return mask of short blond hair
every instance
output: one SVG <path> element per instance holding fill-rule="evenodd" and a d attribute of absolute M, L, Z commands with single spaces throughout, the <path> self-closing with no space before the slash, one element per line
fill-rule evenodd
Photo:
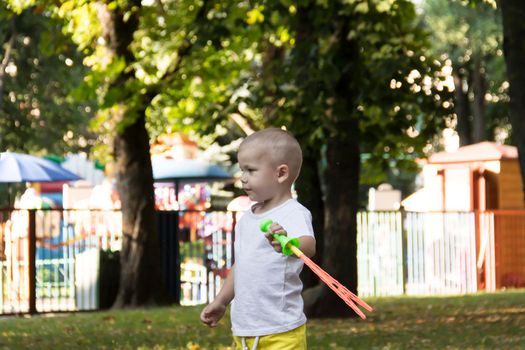
<path fill-rule="evenodd" d="M 239 148 L 240 151 L 243 147 L 252 146 L 259 147 L 264 153 L 271 157 L 270 159 L 277 165 L 286 164 L 289 168 L 291 183 L 295 181 L 299 175 L 302 164 L 302 151 L 299 143 L 295 137 L 289 132 L 285 130 L 277 128 L 268 128 L 255 132 L 244 139 Z"/>

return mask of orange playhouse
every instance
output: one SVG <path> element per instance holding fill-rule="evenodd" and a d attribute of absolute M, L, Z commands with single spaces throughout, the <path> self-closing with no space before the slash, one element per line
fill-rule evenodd
<path fill-rule="evenodd" d="M 480 289 L 493 290 L 508 287 L 525 287 L 525 201 L 517 150 L 514 146 L 500 145 L 490 142 L 483 142 L 477 144 L 460 147 L 457 151 L 436 153 L 423 162 L 423 188 L 406 198 L 402 203 L 405 210 L 424 212 L 472 212 L 475 218 L 476 250 L 478 277 L 478 285 Z"/>

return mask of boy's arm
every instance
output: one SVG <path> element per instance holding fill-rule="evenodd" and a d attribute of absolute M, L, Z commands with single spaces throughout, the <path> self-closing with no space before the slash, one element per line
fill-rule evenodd
<path fill-rule="evenodd" d="M 310 258 L 314 256 L 316 251 L 316 242 L 314 237 L 310 236 L 299 236 L 300 244 L 299 248 L 306 256 Z"/>
<path fill-rule="evenodd" d="M 211 327 L 215 327 L 224 315 L 226 311 L 228 304 L 233 300 L 234 294 L 234 276 L 233 265 L 229 274 L 226 279 L 224 284 L 220 291 L 214 300 L 203 309 L 200 315 L 200 320 L 205 324 Z"/>
<path fill-rule="evenodd" d="M 233 264 L 228 275 L 221 289 L 217 295 L 214 301 L 220 303 L 221 305 L 228 306 L 233 299 L 234 297 L 234 267 Z"/>

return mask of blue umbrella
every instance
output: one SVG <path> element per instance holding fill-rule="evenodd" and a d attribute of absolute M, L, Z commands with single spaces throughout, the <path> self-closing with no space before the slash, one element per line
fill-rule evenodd
<path fill-rule="evenodd" d="M 191 159 L 184 159 L 180 160 L 170 158 L 154 157 L 153 156 L 152 161 L 153 177 L 156 182 L 170 182 L 174 181 L 193 182 L 201 182 L 223 180 L 231 179 L 233 177 L 224 169 L 217 165 L 209 164 L 203 161 Z"/>
<path fill-rule="evenodd" d="M 24 154 L 9 152 L 2 152 L 0 155 L 0 183 L 6 183 L 29 182 L 43 182 L 66 181 L 74 181 L 82 179 L 77 175 L 64 168 L 55 162 L 34 156 Z"/>
<path fill-rule="evenodd" d="M 217 165 L 210 164 L 203 161 L 192 159 L 176 159 L 160 157 L 152 157 L 152 163 L 153 177 L 155 182 L 173 182 L 175 185 L 175 192 L 176 200 L 178 200 L 179 183 L 200 182 L 208 182 L 229 180 L 233 178 L 231 174 L 221 167 Z"/>
<path fill-rule="evenodd" d="M 2 152 L 0 155 L 0 183 L 9 183 L 32 182 L 76 181 L 82 178 L 73 173 L 54 162 L 45 159 L 30 155 L 11 152 Z M 10 191 L 8 187 L 8 196 L 10 197 Z M 8 198 L 8 203 L 10 203 L 10 198 Z"/>

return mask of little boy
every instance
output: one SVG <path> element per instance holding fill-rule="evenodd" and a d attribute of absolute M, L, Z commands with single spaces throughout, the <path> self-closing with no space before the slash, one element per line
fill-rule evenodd
<path fill-rule="evenodd" d="M 300 248 L 309 258 L 315 254 L 315 240 L 311 222 L 311 214 L 307 209 L 292 198 L 291 187 L 299 174 L 302 162 L 302 153 L 299 143 L 289 132 L 275 128 L 269 128 L 251 134 L 241 143 L 238 155 L 239 166 L 242 172 L 241 181 L 243 188 L 249 197 L 256 202 L 248 212 L 244 214 L 235 227 L 235 263 L 222 288 L 212 303 L 206 306 L 200 315 L 201 321 L 211 327 L 215 327 L 224 314 L 229 303 L 233 300 L 231 311 L 232 330 L 237 349 L 258 349 L 295 350 L 306 349 L 306 318 L 303 311 L 302 284 L 299 275 L 304 263 L 295 257 L 282 255 L 279 243 L 273 240 L 272 235 L 276 233 L 300 238 Z M 259 224 L 266 219 L 274 220 L 269 232 L 265 235 L 260 231 Z"/>

